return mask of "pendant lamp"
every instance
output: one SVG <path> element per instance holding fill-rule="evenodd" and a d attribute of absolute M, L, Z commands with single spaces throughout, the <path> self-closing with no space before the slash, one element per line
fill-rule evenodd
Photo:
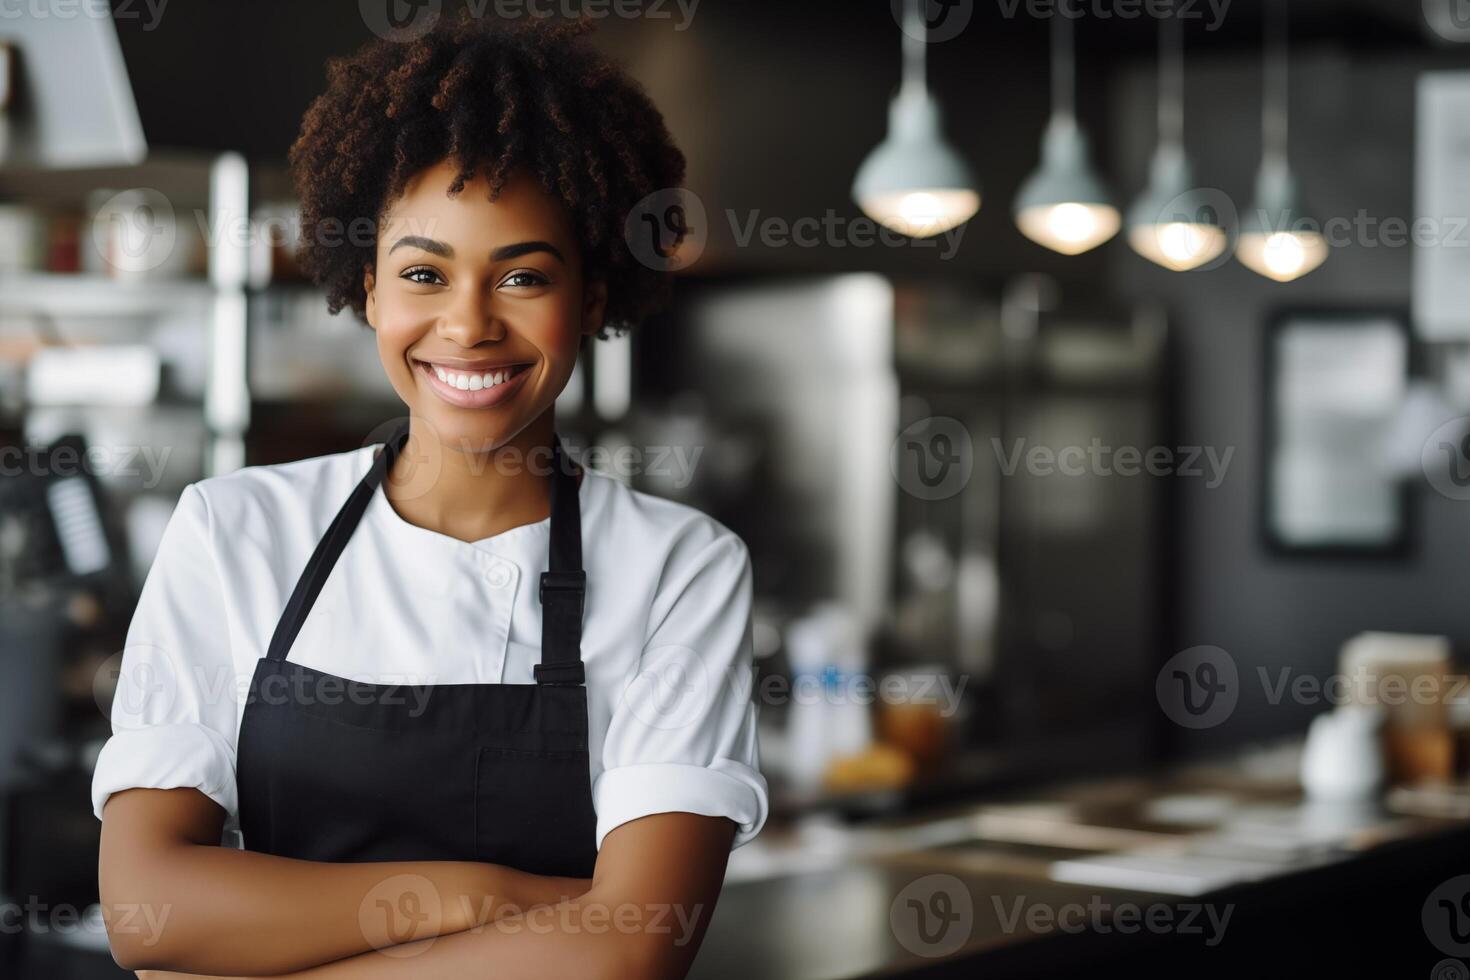
<path fill-rule="evenodd" d="M 1127 236 L 1132 248 L 1147 259 L 1176 272 L 1201 267 L 1223 254 L 1229 238 L 1207 193 L 1195 186 L 1194 173 L 1183 147 L 1183 43 L 1181 18 L 1176 10 L 1160 18 L 1160 55 L 1158 116 L 1159 142 L 1151 162 L 1148 185 L 1127 213 Z"/>
<path fill-rule="evenodd" d="M 1106 188 L 1090 166 L 1086 136 L 1076 122 L 1074 104 L 1075 82 L 1074 15 L 1067 0 L 1061 0 L 1053 11 L 1051 29 L 1052 113 L 1043 138 L 1041 165 L 1022 185 L 1014 205 L 1015 219 L 1022 233 L 1040 245 L 1069 256 L 1086 252 L 1113 237 L 1121 226 L 1121 216 Z"/>
<path fill-rule="evenodd" d="M 1287 0 L 1275 0 L 1267 5 L 1262 126 L 1263 136 L 1263 158 L 1257 177 L 1253 203 L 1242 219 L 1235 255 L 1244 265 L 1261 275 L 1280 282 L 1295 280 L 1320 266 L 1327 258 L 1328 244 L 1317 223 L 1309 219 L 1301 209 L 1296 182 L 1288 166 Z"/>
<path fill-rule="evenodd" d="M 887 137 L 865 158 L 855 177 L 851 194 L 865 214 L 884 226 L 912 237 L 932 237 L 964 223 L 978 211 L 981 201 L 978 183 L 966 163 L 943 137 L 940 108 L 927 88 L 926 74 L 927 27 L 918 5 L 924 0 L 909 0 L 904 12 L 904 71 L 899 91 L 889 107 Z"/>

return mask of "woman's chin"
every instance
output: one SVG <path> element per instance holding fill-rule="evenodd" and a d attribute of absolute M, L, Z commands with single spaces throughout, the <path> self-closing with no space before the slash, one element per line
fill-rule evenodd
<path fill-rule="evenodd" d="M 429 416 L 433 429 L 443 446 L 448 450 L 467 453 L 487 453 L 499 448 L 509 441 L 510 436 L 503 425 L 483 419 L 470 419 L 444 418 L 441 413 L 440 417 Z"/>

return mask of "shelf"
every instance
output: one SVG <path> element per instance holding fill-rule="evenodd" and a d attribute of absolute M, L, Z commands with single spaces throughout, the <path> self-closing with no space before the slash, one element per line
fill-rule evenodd
<path fill-rule="evenodd" d="M 119 190 L 142 187 L 163 188 L 175 206 L 205 205 L 210 199 L 210 174 L 219 154 L 206 151 L 164 147 L 150 147 L 146 160 L 134 165 L 69 168 L 61 169 L 37 166 L 9 164 L 0 168 L 0 193 L 36 205 L 51 207 L 81 207 L 90 193 L 103 188 Z"/>
<path fill-rule="evenodd" d="M 93 275 L 52 273 L 0 274 L 0 315 L 11 316 L 145 318 L 175 311 L 186 305 L 207 303 L 216 294 L 213 286 L 205 279 L 166 279 L 122 280 Z"/>
<path fill-rule="evenodd" d="M 202 349 L 194 379 L 203 387 L 202 417 L 209 430 L 208 443 L 200 469 L 207 476 L 231 471 L 244 463 L 243 434 L 249 423 L 247 340 L 251 297 L 243 287 L 250 265 L 248 244 L 209 235 L 201 222 L 198 237 L 191 234 L 173 244 L 190 250 L 187 269 L 198 270 L 198 250 L 202 248 L 206 267 L 215 270 L 226 285 L 218 286 L 196 270 L 192 276 L 120 279 L 97 273 L 64 274 L 40 272 L 0 273 L 0 319 L 9 334 L 15 325 L 29 321 L 42 334 L 66 335 L 72 342 L 112 339 L 115 332 L 155 329 L 151 342 L 183 348 L 193 344 Z M 0 194 L 22 200 L 41 212 L 54 208 L 86 219 L 96 195 L 134 188 L 160 188 L 178 217 L 187 209 L 201 219 L 208 215 L 211 228 L 226 228 L 232 217 L 250 214 L 250 165 L 239 152 L 205 154 L 163 150 L 151 152 L 143 163 L 134 167 L 67 170 L 6 168 L 0 175 Z"/>

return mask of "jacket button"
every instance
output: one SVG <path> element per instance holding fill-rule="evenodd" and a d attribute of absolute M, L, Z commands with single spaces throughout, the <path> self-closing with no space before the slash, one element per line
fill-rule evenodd
<path fill-rule="evenodd" d="M 492 587 L 497 588 L 504 588 L 510 584 L 512 576 L 508 569 L 502 564 L 496 564 L 487 574 L 488 580 Z"/>

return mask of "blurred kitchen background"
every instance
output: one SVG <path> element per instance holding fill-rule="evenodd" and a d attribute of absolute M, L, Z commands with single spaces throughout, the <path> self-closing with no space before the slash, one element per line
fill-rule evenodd
<path fill-rule="evenodd" d="M 643 489 L 698 505 L 742 535 L 753 555 L 762 757 L 774 794 L 769 830 L 741 852 L 695 976 L 825 977 L 970 970 L 1061 975 L 1083 963 L 1233 971 L 1268 949 L 1281 970 L 1361 963 L 1362 948 L 1395 943 L 1397 977 L 1465 967 L 1470 864 L 1470 690 L 1464 683 L 1470 526 L 1470 2 L 1448 0 L 1077 0 L 1068 8 L 1037 0 L 711 0 L 541 6 L 601 11 L 596 39 L 646 86 L 690 161 L 675 306 L 627 337 L 591 345 L 558 410 L 571 447 Z M 34 0 L 0 11 L 0 865 L 0 974 L 115 976 L 95 914 L 97 825 L 86 800 L 132 605 L 181 488 L 213 474 L 357 447 L 399 410 L 368 331 L 301 280 L 290 253 L 295 208 L 284 158 L 330 57 L 459 6 L 387 0 L 229 3 Z M 1208 946 L 1179 927 L 1124 937 L 1101 920 L 1080 931 L 1007 919 L 1003 894 L 1055 911 L 1094 899 L 1173 909 L 1207 895 L 1238 910 L 1225 942 Z M 908 909 L 955 910 L 959 940 L 903 919 Z M 1434 692 L 1396 701 L 1383 693 L 1397 683 Z"/>

